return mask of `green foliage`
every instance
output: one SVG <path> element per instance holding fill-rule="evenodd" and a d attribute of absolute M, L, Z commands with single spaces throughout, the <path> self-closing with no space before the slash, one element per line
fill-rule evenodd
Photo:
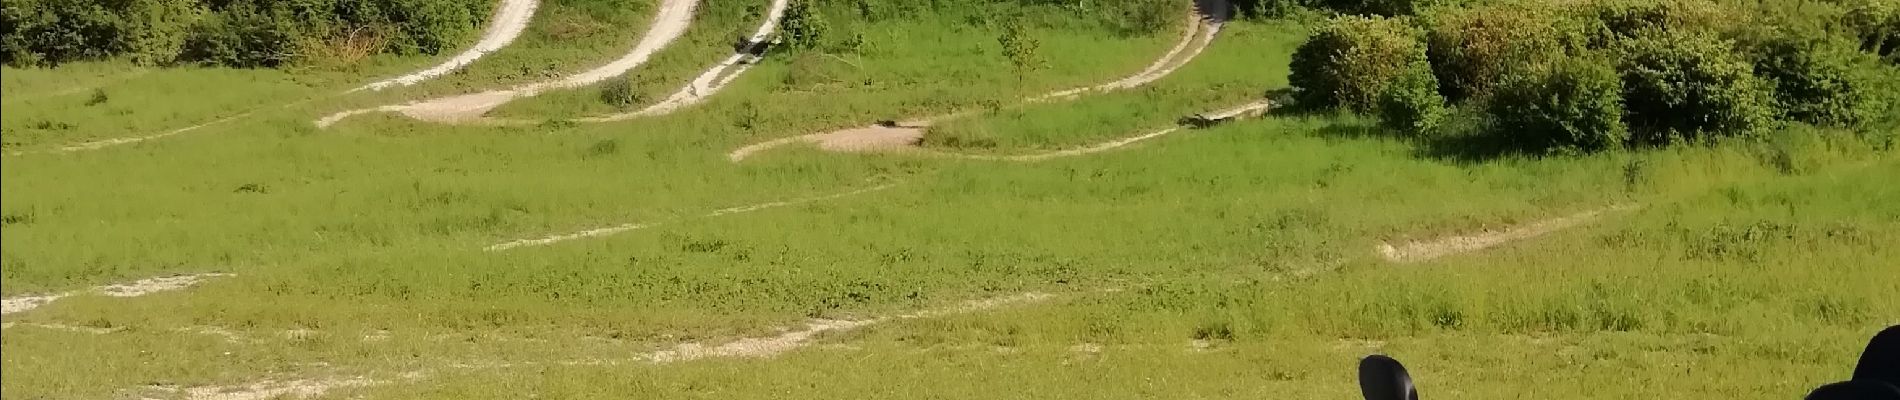
<path fill-rule="evenodd" d="M 1844 24 L 1849 27 L 1858 40 L 1862 50 L 1887 58 L 1891 62 L 1900 63 L 1900 1 L 1888 0 L 1853 0 L 1843 19 Z"/>
<path fill-rule="evenodd" d="M 239 3 L 207 18 L 192 34 L 180 55 L 180 59 L 218 65 L 241 67 L 276 67 L 287 63 L 296 58 L 297 54 L 298 37 L 302 36 L 300 25 L 288 19 L 275 18 L 265 11 L 257 9 L 247 3 Z"/>
<path fill-rule="evenodd" d="M 1373 111 L 1386 87 L 1416 66 L 1424 66 L 1427 62 L 1425 47 L 1420 41 L 1418 30 L 1408 25 L 1406 20 L 1381 17 L 1341 16 L 1330 20 L 1294 52 L 1289 83 L 1299 90 L 1296 96 L 1300 106 L 1314 109 L 1341 108 L 1362 112 Z"/>
<path fill-rule="evenodd" d="M 1696 32 L 1732 36 L 1739 31 L 1751 28 L 1752 17 L 1741 9 L 1711 0 L 1600 0 L 1592 3 L 1598 25 L 1598 46 L 1610 46 L 1616 40 L 1647 36 L 1652 32 L 1672 32 L 1683 33 Z"/>
<path fill-rule="evenodd" d="M 997 40 L 1003 52 L 1017 72 L 1019 79 L 1026 76 L 1030 72 L 1042 69 L 1047 67 L 1048 62 L 1041 53 L 1041 41 L 1035 37 L 1020 20 L 1011 20 L 1004 24 L 1002 31 Z"/>
<path fill-rule="evenodd" d="M 1387 128 L 1397 131 L 1420 135 L 1431 133 L 1448 117 L 1449 111 L 1446 106 L 1446 100 L 1439 92 L 1439 83 L 1425 63 L 1412 63 L 1397 80 L 1382 92 L 1378 108 L 1381 124 Z"/>
<path fill-rule="evenodd" d="M 1543 4 L 1509 4 L 1451 11 L 1432 17 L 1427 38 L 1429 59 L 1447 97 L 1454 101 L 1485 97 L 1506 74 L 1518 68 L 1533 66 L 1561 58 L 1571 49 L 1581 46 L 1585 39 L 1584 24 L 1564 11 Z"/>
<path fill-rule="evenodd" d="M 1231 2 L 1234 9 L 1239 16 L 1249 18 L 1258 18 L 1269 19 L 1290 17 L 1309 4 L 1311 0 L 1236 0 Z"/>
<path fill-rule="evenodd" d="M 1775 106 L 1785 118 L 1818 125 L 1851 126 L 1871 118 L 1875 112 L 1871 89 L 1865 78 L 1855 72 L 1850 54 L 1832 41 L 1820 38 L 1809 38 L 1784 34 L 1754 41 L 1748 45 L 1748 53 L 1753 59 L 1754 73 L 1768 82 L 1773 89 Z"/>
<path fill-rule="evenodd" d="M 336 53 L 313 48 L 343 42 L 348 45 L 375 44 L 371 52 L 401 54 L 436 54 L 450 49 L 474 31 L 485 19 L 490 3 L 476 0 L 236 0 L 203 2 L 188 0 L 4 0 L 4 21 L 0 21 L 0 61 L 16 65 L 125 57 L 144 64 L 162 64 L 178 61 L 242 67 L 272 67 L 295 61 L 301 56 L 324 57 Z M 362 41 L 367 30 L 376 40 Z"/>
<path fill-rule="evenodd" d="M 634 90 L 634 85 L 630 77 L 620 77 L 603 83 L 599 89 L 601 102 L 619 108 L 625 108 L 641 102 L 640 94 Z"/>
<path fill-rule="evenodd" d="M 1486 108 L 1496 135 L 1515 150 L 1534 152 L 1582 153 L 1618 148 L 1628 139 L 1628 131 L 1622 118 L 1624 113 L 1622 81 L 1615 69 L 1602 60 L 1581 58 L 1554 63 L 1548 68 L 1536 68 L 1507 77 Z"/>
<path fill-rule="evenodd" d="M 1753 66 L 1736 52 L 1732 42 L 1705 34 L 1652 31 L 1648 34 L 1622 42 L 1619 70 L 1623 80 L 1628 117 L 1636 142 L 1644 144 L 1664 144 L 1676 142 L 1695 142 L 1721 137 L 1746 136 L 1761 133 L 1773 124 L 1772 100 L 1768 86 L 1753 74 Z"/>
<path fill-rule="evenodd" d="M 815 4 L 815 0 L 794 0 L 787 10 L 786 14 L 780 23 L 781 27 L 780 34 L 784 42 L 788 47 L 807 50 L 819 48 L 827 38 L 831 29 L 830 24 Z"/>
<path fill-rule="evenodd" d="M 168 62 L 175 56 L 184 36 L 184 29 L 199 18 L 192 0 L 0 0 L 0 63 L 15 65 L 57 64 L 71 61 L 99 59 L 123 55 L 136 62 L 148 64 Z"/>
<path fill-rule="evenodd" d="M 1154 34 L 1165 31 L 1177 25 L 1188 6 L 1185 2 L 1178 0 L 1122 0 L 1114 2 L 1118 16 L 1115 20 L 1123 34 L 1133 36 Z"/>

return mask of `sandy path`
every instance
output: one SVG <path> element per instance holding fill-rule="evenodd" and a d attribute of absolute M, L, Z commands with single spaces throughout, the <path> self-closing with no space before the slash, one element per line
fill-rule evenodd
<path fill-rule="evenodd" d="M 188 288 L 211 278 L 233 276 L 229 274 L 217 273 L 180 275 L 145 279 L 127 283 L 106 285 L 80 291 L 41 295 L 10 297 L 0 301 L 0 315 L 28 311 L 67 297 L 90 293 L 114 297 L 137 297 L 156 293 L 181 290 Z"/>
<path fill-rule="evenodd" d="M 930 156 L 977 160 L 1023 162 L 1036 162 L 1052 159 L 1101 153 L 1178 132 L 1184 127 L 1172 127 L 1153 132 L 1122 138 L 1082 147 L 1028 154 L 1008 155 L 965 154 L 924 148 L 920 146 L 924 137 L 926 124 L 903 123 L 892 126 L 875 126 L 851 129 L 821 134 L 784 138 L 743 147 L 728 154 L 729 161 L 738 162 L 758 152 L 795 143 L 808 143 L 824 151 L 848 153 L 891 152 L 907 152 Z M 1262 115 L 1273 104 L 1265 100 L 1206 114 L 1211 117 L 1227 119 Z"/>
<path fill-rule="evenodd" d="M 1482 250 L 1518 241 L 1530 239 L 1581 225 L 1596 220 L 1608 213 L 1634 210 L 1638 206 L 1628 205 L 1619 205 L 1498 229 L 1490 229 L 1466 235 L 1457 235 L 1424 240 L 1413 240 L 1396 245 L 1382 242 L 1377 249 L 1380 255 L 1388 261 L 1402 263 L 1424 262 L 1447 256 Z"/>
<path fill-rule="evenodd" d="M 745 338 L 728 342 L 715 346 L 707 346 L 696 343 L 689 343 L 678 345 L 671 349 L 648 354 L 644 358 L 651 362 L 660 364 L 698 360 L 708 358 L 767 358 L 779 355 L 811 345 L 816 337 L 823 334 L 843 332 L 888 322 L 915 319 L 931 318 L 984 311 L 1013 305 L 1042 302 L 1051 299 L 1052 295 L 1032 292 L 1010 296 L 971 301 L 952 307 L 935 309 L 888 317 L 858 320 L 834 320 L 820 319 L 809 321 L 803 328 L 788 330 L 775 336 Z"/>
<path fill-rule="evenodd" d="M 964 116 L 969 112 L 923 118 L 888 126 L 876 125 L 777 139 L 745 146 L 728 153 L 728 160 L 736 163 L 758 153 L 791 144 L 802 143 L 813 144 L 824 150 L 838 152 L 867 152 L 912 149 L 920 143 L 927 128 L 935 123 Z M 1136 88 L 1164 78 L 1198 57 L 1214 40 L 1225 20 L 1223 14 L 1199 11 L 1189 13 L 1186 28 L 1177 44 L 1146 68 L 1130 76 L 1102 84 L 1056 91 L 1024 99 L 1024 103 L 1042 103 L 1071 100 L 1083 95 Z"/>
<path fill-rule="evenodd" d="M 699 0 L 663 0 L 653 23 L 648 32 L 632 50 L 621 58 L 587 71 L 554 80 L 530 83 L 511 88 L 417 101 L 399 105 L 391 105 L 339 112 L 319 119 L 315 122 L 318 127 L 327 127 L 345 118 L 372 112 L 393 112 L 418 120 L 442 123 L 465 123 L 479 121 L 488 111 L 517 99 L 534 96 L 549 90 L 574 88 L 600 82 L 623 74 L 646 63 L 652 55 L 684 35 L 691 22 Z"/>
<path fill-rule="evenodd" d="M 634 357 L 633 362 L 658 365 L 712 358 L 769 358 L 812 345 L 820 335 L 846 331 L 889 322 L 950 316 L 986 311 L 1012 306 L 1044 302 L 1056 297 L 1046 293 L 1031 292 L 1014 295 L 973 300 L 952 306 L 893 316 L 859 320 L 811 320 L 802 327 L 782 329 L 781 333 L 769 336 L 742 338 L 711 346 L 695 343 L 682 343 L 668 349 L 641 354 Z M 169 398 L 178 397 L 194 400 L 259 400 L 285 398 L 308 398 L 321 396 L 338 389 L 371 387 L 401 382 L 414 382 L 427 379 L 436 373 L 427 370 L 402 373 L 394 381 L 373 379 L 363 376 L 340 378 L 278 379 L 263 380 L 245 384 L 181 388 L 173 386 L 144 386 L 132 392 L 157 393 Z M 495 369 L 557 365 L 570 366 L 617 366 L 627 364 L 617 360 L 589 359 L 563 362 L 529 362 L 521 363 L 499 362 L 454 364 L 450 367 L 469 369 Z"/>
<path fill-rule="evenodd" d="M 663 225 L 663 221 L 654 223 L 627 223 L 607 227 L 590 229 L 572 233 L 558 234 L 536 238 L 513 240 L 487 246 L 483 250 L 492 252 L 508 250 L 521 247 L 543 246 L 573 240 L 606 236 Z M 720 209 L 697 216 L 694 218 L 709 218 L 757 211 L 774 208 L 806 204 L 842 198 L 889 189 L 901 183 L 899 182 L 827 195 L 801 198 Z"/>
<path fill-rule="evenodd" d="M 391 87 L 412 85 L 453 72 L 472 63 L 486 55 L 502 48 L 514 41 L 525 29 L 539 4 L 538 0 L 503 0 L 491 18 L 491 23 L 474 46 L 455 56 L 435 66 L 398 77 L 371 83 L 350 91 L 372 90 L 377 91 Z"/>
<path fill-rule="evenodd" d="M 703 102 L 707 98 L 720 91 L 754 66 L 764 56 L 762 51 L 756 54 L 740 49 L 723 61 L 699 75 L 691 82 L 660 102 L 638 111 L 604 116 L 576 119 L 582 122 L 597 122 L 618 121 L 650 116 L 663 115 Z M 790 4 L 790 0 L 773 0 L 767 15 L 761 26 L 748 39 L 748 43 L 762 46 L 766 41 L 771 39 Z"/>

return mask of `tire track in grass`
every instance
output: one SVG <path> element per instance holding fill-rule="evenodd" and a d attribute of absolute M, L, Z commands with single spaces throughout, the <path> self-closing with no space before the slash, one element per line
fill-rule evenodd
<path fill-rule="evenodd" d="M 1381 242 L 1376 250 L 1383 259 L 1397 263 L 1416 263 L 1429 261 L 1448 256 L 1478 251 L 1535 238 L 1592 222 L 1608 214 L 1638 209 L 1637 205 L 1616 205 L 1543 220 L 1496 229 L 1489 229 L 1469 234 L 1447 236 L 1423 240 L 1412 240 L 1395 245 L 1389 242 Z"/>
<path fill-rule="evenodd" d="M 1045 103 L 1072 100 L 1087 94 L 1116 91 L 1140 87 L 1166 77 L 1195 59 L 1214 41 L 1225 22 L 1224 1 L 1215 6 L 1203 4 L 1187 16 L 1188 23 L 1179 42 L 1148 67 L 1130 76 L 1106 83 L 1057 91 L 1024 99 L 1025 104 Z M 838 152 L 870 152 L 914 148 L 921 142 L 925 129 L 936 123 L 969 115 L 965 112 L 915 119 L 905 122 L 882 123 L 863 127 L 770 140 L 741 147 L 728 153 L 728 160 L 737 163 L 757 153 L 796 143 L 811 143 L 824 150 Z"/>
<path fill-rule="evenodd" d="M 1007 307 L 1045 302 L 1057 296 L 1037 291 L 968 301 L 951 306 L 931 309 L 904 314 L 866 319 L 844 320 L 813 319 L 799 327 L 784 327 L 774 335 L 740 338 L 709 346 L 694 342 L 676 344 L 666 349 L 638 354 L 627 360 L 587 359 L 556 362 L 482 362 L 449 364 L 451 368 L 470 370 L 487 370 L 529 367 L 564 366 L 584 366 L 661 365 L 715 358 L 770 358 L 813 345 L 821 335 L 848 331 L 898 321 L 937 318 L 988 311 Z M 259 400 L 289 397 L 304 398 L 321 396 L 336 389 L 373 387 L 395 383 L 410 383 L 428 379 L 437 373 L 429 370 L 400 373 L 394 379 L 373 379 L 365 375 L 321 378 L 275 378 L 234 385 L 212 385 L 188 387 L 146 385 L 128 392 L 159 393 L 168 396 L 197 400 Z"/>
<path fill-rule="evenodd" d="M 488 111 L 517 99 L 535 96 L 549 90 L 574 88 L 600 82 L 626 73 L 646 63 L 652 55 L 684 35 L 691 22 L 699 0 L 663 0 L 655 17 L 655 21 L 648 31 L 629 53 L 618 59 L 592 69 L 555 80 L 536 82 L 503 89 L 423 100 L 402 104 L 343 111 L 316 120 L 315 124 L 320 128 L 325 128 L 352 116 L 378 112 L 396 113 L 417 120 L 440 123 L 466 123 L 481 122 Z"/>
<path fill-rule="evenodd" d="M 802 136 L 781 139 L 739 149 L 729 156 L 729 160 L 737 162 L 758 151 L 797 142 L 809 143 L 823 150 L 834 152 L 870 152 L 881 151 L 906 152 L 935 157 L 991 161 L 1024 162 L 1038 162 L 1052 159 L 1101 153 L 1178 132 L 1186 127 L 1178 126 L 1076 148 L 1015 155 L 969 154 L 930 149 L 919 146 L 925 130 L 921 127 L 900 124 L 892 127 L 879 127 L 874 130 L 857 129 L 816 136 Z M 1270 101 L 1260 100 L 1240 106 L 1198 115 L 1193 118 L 1214 123 L 1262 115 L 1274 104 Z"/>
<path fill-rule="evenodd" d="M 535 238 L 512 240 L 498 243 L 485 247 L 483 251 L 494 252 L 503 251 L 523 247 L 543 246 L 573 240 L 608 236 L 625 232 L 664 225 L 666 221 L 652 223 L 625 223 L 606 227 L 589 229 L 571 233 L 557 234 Z M 890 189 L 904 182 L 894 182 L 840 193 L 726 208 L 713 211 L 693 217 L 676 219 L 668 222 L 676 222 L 693 218 L 711 218 L 789 206 L 800 205 L 843 198 Z"/>
<path fill-rule="evenodd" d="M 95 294 L 121 298 L 138 297 L 156 293 L 181 290 L 191 287 L 212 278 L 227 277 L 235 275 L 223 273 L 207 273 L 205 274 L 179 275 L 144 279 L 127 283 L 105 285 L 84 290 L 51 294 L 11 297 L 0 300 L 0 315 L 29 311 L 67 297 L 85 294 Z"/>
<path fill-rule="evenodd" d="M 475 45 L 459 54 L 432 67 L 397 77 L 371 83 L 350 91 L 378 91 L 392 87 L 409 86 L 453 72 L 466 66 L 489 54 L 509 45 L 524 32 L 539 5 L 538 0 L 503 0 L 491 18 L 491 22 Z"/>

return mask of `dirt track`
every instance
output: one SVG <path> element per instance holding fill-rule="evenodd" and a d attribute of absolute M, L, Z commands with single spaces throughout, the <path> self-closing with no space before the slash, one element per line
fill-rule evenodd
<path fill-rule="evenodd" d="M 145 279 L 127 283 L 99 286 L 88 290 L 41 295 L 10 297 L 0 301 L 0 315 L 28 311 L 64 298 L 85 293 L 93 293 L 114 297 L 137 297 L 155 293 L 180 290 L 193 286 L 209 278 L 226 277 L 232 275 L 217 273 L 180 275 Z"/>
<path fill-rule="evenodd" d="M 1477 233 L 1449 236 L 1425 240 L 1408 241 L 1397 245 L 1382 243 L 1377 249 L 1381 256 L 1388 261 L 1402 263 L 1424 262 L 1447 256 L 1486 249 L 1518 241 L 1530 239 L 1577 226 L 1593 221 L 1608 213 L 1632 210 L 1638 207 L 1630 205 L 1621 205 L 1587 211 L 1567 216 L 1549 219 L 1498 229 L 1488 229 Z"/>
<path fill-rule="evenodd" d="M 513 42 L 525 29 L 539 4 L 538 0 L 503 0 L 491 18 L 491 23 L 482 36 L 474 46 L 455 56 L 433 67 L 394 78 L 368 84 L 351 91 L 369 90 L 374 91 L 399 86 L 407 86 L 447 74 L 466 66 L 486 55 L 502 48 Z"/>
<path fill-rule="evenodd" d="M 663 0 L 650 30 L 631 51 L 621 58 L 589 70 L 555 80 L 530 83 L 511 88 L 417 101 L 399 105 L 391 105 L 339 112 L 319 119 L 315 122 L 318 127 L 326 127 L 351 116 L 375 112 L 393 112 L 419 120 L 443 123 L 466 123 L 479 122 L 488 111 L 519 98 L 532 97 L 548 90 L 563 89 L 584 86 L 619 76 L 644 64 L 657 52 L 683 36 L 692 21 L 699 0 Z"/>
<path fill-rule="evenodd" d="M 661 223 L 627 223 L 601 228 L 597 228 L 571 233 L 551 235 L 537 238 L 513 240 L 495 244 L 485 247 L 485 251 L 502 251 L 522 247 L 542 246 L 566 241 L 612 235 L 662 225 Z M 758 211 L 768 209 L 836 199 L 889 189 L 900 183 L 890 183 L 871 187 L 827 195 L 801 198 L 720 209 L 697 216 L 697 218 L 707 218 Z"/>
<path fill-rule="evenodd" d="M 791 144 L 802 143 L 812 144 L 823 150 L 837 152 L 870 152 L 915 149 L 923 138 L 925 130 L 934 123 L 959 117 L 966 114 L 951 114 L 925 118 L 889 125 L 876 125 L 777 139 L 745 146 L 728 153 L 728 159 L 736 163 L 758 153 Z M 1213 42 L 1226 19 L 1225 12 L 1198 11 L 1189 14 L 1186 27 L 1179 42 L 1150 66 L 1135 74 L 1110 82 L 1084 87 L 1061 90 L 1024 99 L 1024 103 L 1039 103 L 1072 100 L 1086 94 L 1123 90 L 1142 86 L 1166 77 L 1193 60 Z M 1199 8 L 1203 10 L 1224 10 L 1224 2 L 1213 0 L 1203 0 Z M 1068 151 L 1068 155 L 1083 154 L 1115 148 L 1125 143 L 1091 151 L 1084 149 Z M 1169 131 L 1144 136 L 1151 137 L 1173 132 Z M 1216 7 L 1208 3 L 1222 3 Z"/>
<path fill-rule="evenodd" d="M 763 54 L 753 54 L 741 49 L 720 63 L 698 75 L 695 79 L 662 101 L 640 110 L 628 113 L 577 119 L 581 122 L 595 122 L 618 121 L 650 116 L 667 114 L 680 109 L 697 104 L 723 89 L 755 65 Z M 783 18 L 791 0 L 773 0 L 763 23 L 747 41 L 752 44 L 762 44 L 771 39 Z"/>

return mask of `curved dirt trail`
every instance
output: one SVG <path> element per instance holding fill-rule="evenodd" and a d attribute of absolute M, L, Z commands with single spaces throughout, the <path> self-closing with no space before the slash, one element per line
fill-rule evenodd
<path fill-rule="evenodd" d="M 351 116 L 375 112 L 394 112 L 418 120 L 442 123 L 463 123 L 480 121 L 486 112 L 516 99 L 535 96 L 548 90 L 573 88 L 600 82 L 625 73 L 646 63 L 652 55 L 684 35 L 691 22 L 699 0 L 663 0 L 653 24 L 647 33 L 629 53 L 619 59 L 593 69 L 555 80 L 524 84 L 512 88 L 424 100 L 398 105 L 391 105 L 340 112 L 317 120 L 316 125 L 326 127 Z"/>
<path fill-rule="evenodd" d="M 878 126 L 811 135 L 784 138 L 743 147 L 729 154 L 729 160 L 739 162 L 757 152 L 795 143 L 807 143 L 825 151 L 844 153 L 907 152 L 929 156 L 976 160 L 1022 162 L 1035 162 L 1058 158 L 1101 153 L 1178 132 L 1185 127 L 1178 126 L 1077 148 L 1016 155 L 968 154 L 929 149 L 920 146 L 927 125 L 914 121 L 890 126 Z M 1263 100 L 1207 114 L 1211 118 L 1222 120 L 1261 115 L 1272 106 L 1272 102 Z"/>
<path fill-rule="evenodd" d="M 535 238 L 506 241 L 485 247 L 485 251 L 494 252 L 523 247 L 543 246 L 566 241 L 612 235 L 662 225 L 662 221 L 654 223 L 628 223 L 570 233 L 552 235 Z M 720 209 L 696 216 L 695 218 L 710 218 L 788 206 L 799 205 L 842 198 L 889 189 L 903 183 L 896 182 L 834 194 L 801 198 Z"/>
<path fill-rule="evenodd" d="M 1388 261 L 1400 263 L 1412 263 L 1423 262 L 1458 254 L 1482 250 L 1515 242 L 1534 238 L 1581 225 L 1595 220 L 1609 213 L 1633 210 L 1639 207 L 1632 205 L 1618 205 L 1494 230 L 1488 229 L 1474 234 L 1449 236 L 1425 240 L 1412 240 L 1397 245 L 1382 242 L 1377 249 L 1382 258 Z"/>
<path fill-rule="evenodd" d="M 502 48 L 513 42 L 525 29 L 539 4 L 538 0 L 503 0 L 491 18 L 491 23 L 482 36 L 474 46 L 455 56 L 433 67 L 394 78 L 371 83 L 350 91 L 352 92 L 366 90 L 377 91 L 392 87 L 412 85 L 453 72 L 472 63 L 486 55 Z"/>
<path fill-rule="evenodd" d="M 232 276 L 229 274 L 215 273 L 180 275 L 145 279 L 127 283 L 106 285 L 86 290 L 43 295 L 10 297 L 0 301 L 0 315 L 28 311 L 61 299 L 81 294 L 92 293 L 113 297 L 137 297 L 162 292 L 181 290 L 188 288 L 211 278 Z"/>
<path fill-rule="evenodd" d="M 935 123 L 964 116 L 969 113 L 959 113 L 924 118 L 887 125 L 876 125 L 777 139 L 745 146 L 728 153 L 728 159 L 736 163 L 760 152 L 796 143 L 811 143 L 826 151 L 843 152 L 866 152 L 916 148 L 922 139 L 926 128 Z M 1084 87 L 1061 90 L 1024 99 L 1024 103 L 1041 103 L 1071 100 L 1086 94 L 1123 90 L 1143 86 L 1168 76 L 1197 57 L 1214 41 L 1226 18 L 1222 8 L 1211 8 L 1203 3 L 1195 12 L 1189 12 L 1186 27 L 1179 42 L 1150 66 L 1137 73 L 1115 81 Z"/>
<path fill-rule="evenodd" d="M 580 122 L 598 122 L 619 121 L 643 117 L 667 114 L 689 106 L 695 105 L 723 89 L 755 65 L 762 58 L 766 41 L 771 39 L 790 4 L 790 0 L 773 0 L 764 22 L 747 41 L 748 48 L 740 49 L 720 63 L 702 73 L 687 85 L 660 102 L 635 112 L 576 119 Z"/>

